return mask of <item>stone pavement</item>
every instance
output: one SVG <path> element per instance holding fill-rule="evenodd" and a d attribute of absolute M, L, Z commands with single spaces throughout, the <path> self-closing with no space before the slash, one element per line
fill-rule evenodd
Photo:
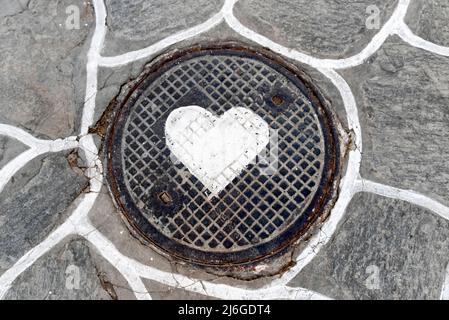
<path fill-rule="evenodd" d="M 449 299 L 449 160 L 449 12 L 449 4 L 443 0 L 349 0 L 345 1 L 267 0 L 129 0 L 61 1 L 0 0 L 0 178 L 0 297 L 6 299 L 187 299 L 265 298 L 280 299 Z M 90 131 L 127 81 L 138 76 L 144 65 L 163 52 L 197 43 L 231 40 L 269 48 L 306 71 L 331 103 L 346 130 L 353 132 L 354 143 L 340 187 L 339 200 L 319 232 L 300 246 L 290 269 L 281 274 L 249 281 L 216 275 L 168 258 L 133 237 L 116 209 L 103 179 L 101 144 L 102 135 Z"/>

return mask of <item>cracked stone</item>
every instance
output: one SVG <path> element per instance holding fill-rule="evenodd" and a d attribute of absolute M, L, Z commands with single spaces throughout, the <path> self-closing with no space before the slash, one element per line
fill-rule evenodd
<path fill-rule="evenodd" d="M 449 163 L 446 158 L 449 153 L 449 137 L 447 133 L 449 126 L 449 113 L 447 112 L 449 103 L 449 59 L 410 46 L 396 37 L 388 39 L 379 51 L 365 64 L 354 68 L 342 71 L 343 76 L 349 83 L 354 93 L 359 111 L 364 146 L 361 173 L 362 177 L 401 188 L 418 191 L 449 205 Z"/>
<path fill-rule="evenodd" d="M 4 136 L 0 136 L 0 169 L 10 161 L 20 154 L 28 149 L 29 148 L 25 145 L 14 139 Z"/>
<path fill-rule="evenodd" d="M 386 1 L 382 0 L 357 0 L 343 1 L 321 0 L 316 1 L 300 0 L 296 1 L 276 0 L 263 1 L 259 0 L 240 0 L 236 5 L 234 11 L 236 16 L 244 25 L 257 32 L 280 44 L 317 57 L 326 58 L 344 58 L 355 54 L 361 51 L 378 31 L 377 26 L 366 22 L 374 12 L 380 19 L 378 24 L 380 28 L 388 19 L 396 7 L 397 1 L 393 0 Z M 368 11 L 371 6 L 376 6 L 375 11 Z"/>
<path fill-rule="evenodd" d="M 224 0 L 154 0 L 150 1 L 138 0 L 107 0 L 106 3 L 108 14 L 107 23 L 110 32 L 106 36 L 105 48 L 103 54 L 107 56 L 121 54 L 127 51 L 137 50 L 150 45 L 164 38 L 187 28 L 192 27 L 200 23 L 205 21 L 210 17 L 219 12 L 223 4 Z"/>
<path fill-rule="evenodd" d="M 92 259 L 92 255 L 86 241 L 80 238 L 77 238 L 61 243 L 55 247 L 48 253 L 39 259 L 28 269 L 24 272 L 13 282 L 12 287 L 7 293 L 5 299 L 10 300 L 32 300 L 36 299 L 41 300 L 108 300 L 112 298 L 104 289 L 98 275 L 98 271 L 96 266 Z"/>
<path fill-rule="evenodd" d="M 153 300 L 194 300 L 198 301 L 205 300 L 219 300 L 212 297 L 205 295 L 189 291 L 184 289 L 167 286 L 158 282 L 153 281 L 145 279 L 144 283 Z"/>
<path fill-rule="evenodd" d="M 0 0 L 0 8 L 1 6 L 2 10 L 0 13 L 0 18 L 8 16 L 13 16 L 18 14 L 21 13 L 26 10 L 30 0 Z"/>
<path fill-rule="evenodd" d="M 390 199 L 367 193 L 362 193 L 355 196 L 348 207 L 346 215 L 330 241 L 289 285 L 306 287 L 336 299 L 438 299 L 444 278 L 446 266 L 449 260 L 449 222 L 427 210 L 403 201 Z"/>
<path fill-rule="evenodd" d="M 135 300 L 136 298 L 133 291 L 121 273 L 102 256 L 93 245 L 89 243 L 89 246 L 91 257 L 96 269 L 96 273 L 99 278 L 103 288 L 109 295 L 112 299 L 121 300 Z"/>
<path fill-rule="evenodd" d="M 79 176 L 70 168 L 64 153 L 37 158 L 16 174 L 0 195 L 0 248 L 0 274 L 10 267 L 27 251 L 41 242 L 56 227 L 66 219 L 65 211 L 87 185 L 87 179 L 83 176 Z"/>
<path fill-rule="evenodd" d="M 89 45 L 89 36 L 94 25 L 94 16 L 92 7 L 84 5 L 83 0 L 45 1 L 29 1 L 28 6 L 20 6 L 27 1 L 5 1 L 0 2 L 1 7 L 6 9 L 0 17 L 0 88 L 0 110 L 1 108 L 0 122 L 24 127 L 41 136 L 54 138 L 72 135 L 76 130 L 84 100 L 86 51 Z M 71 30 L 66 29 L 66 22 L 70 22 L 70 5 L 76 5 L 80 12 L 80 28 Z"/>
<path fill-rule="evenodd" d="M 170 272 L 172 268 L 169 261 L 157 253 L 149 247 L 139 242 L 136 238 L 132 236 L 116 208 L 115 208 L 111 198 L 106 188 L 103 188 L 89 214 L 89 219 L 96 228 L 109 239 L 122 254 L 142 263 L 146 265 L 155 266 L 162 270 Z"/>
<path fill-rule="evenodd" d="M 179 274 L 187 276 L 193 279 L 198 279 L 231 285 L 238 285 L 253 288 L 258 288 L 269 283 L 269 278 L 262 278 L 250 281 L 233 278 L 225 275 L 220 275 L 217 270 L 212 271 L 196 267 L 173 259 L 158 252 L 148 245 L 142 243 L 132 235 L 120 216 L 118 209 L 116 209 L 106 188 L 103 188 L 89 214 L 89 218 L 92 223 L 107 239 L 113 243 L 120 253 L 145 265 L 153 267 L 166 272 Z"/>
<path fill-rule="evenodd" d="M 444 46 L 449 46 L 449 26 L 448 22 L 449 16 L 449 3 L 445 0 L 422 0 L 418 1 L 411 1 L 411 2 L 405 21 L 412 31 L 417 35 L 428 41 L 430 41 L 436 44 Z"/>

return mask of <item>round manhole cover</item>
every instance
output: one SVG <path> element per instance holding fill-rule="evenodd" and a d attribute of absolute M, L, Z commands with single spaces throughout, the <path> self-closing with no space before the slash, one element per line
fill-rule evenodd
<path fill-rule="evenodd" d="M 339 165 L 339 142 L 330 111 L 325 109 L 314 87 L 306 81 L 299 71 L 267 52 L 233 44 L 210 47 L 197 47 L 168 54 L 154 61 L 121 104 L 109 133 L 106 150 L 108 179 L 113 196 L 132 228 L 144 239 L 176 257 L 202 265 L 230 265 L 252 262 L 282 251 L 302 236 L 325 210 L 334 195 Z"/>

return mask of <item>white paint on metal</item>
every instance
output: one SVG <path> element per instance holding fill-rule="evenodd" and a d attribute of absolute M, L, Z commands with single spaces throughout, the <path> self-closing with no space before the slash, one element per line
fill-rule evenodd
<path fill-rule="evenodd" d="M 232 108 L 219 117 L 198 106 L 185 106 L 172 111 L 167 119 L 165 126 L 165 135 L 167 145 L 175 157 L 184 164 L 193 175 L 202 182 L 205 187 L 211 192 L 211 196 L 216 196 L 244 170 L 249 164 L 254 162 L 258 154 L 269 144 L 269 126 L 263 119 L 248 109 L 240 107 Z"/>
<path fill-rule="evenodd" d="M 6 125 L 0 125 L 0 135 L 7 135 L 20 141 L 31 148 L 8 163 L 0 172 L 0 191 L 17 171 L 36 156 L 46 152 L 54 152 L 78 147 L 84 152 L 88 163 L 91 191 L 81 197 L 79 204 L 67 221 L 50 234 L 44 241 L 29 251 L 4 273 L 0 277 L 0 298 L 3 298 L 15 279 L 38 259 L 67 236 L 73 234 L 81 235 L 91 242 L 106 259 L 122 273 L 138 299 L 151 299 L 140 278 L 145 278 L 154 280 L 167 285 L 220 298 L 249 299 L 323 299 L 327 297 L 303 288 L 293 288 L 286 285 L 316 254 L 319 250 L 331 237 L 344 214 L 346 207 L 356 192 L 373 192 L 377 194 L 410 202 L 427 208 L 449 220 L 448 208 L 434 200 L 413 191 L 399 189 L 363 180 L 359 176 L 362 145 L 361 132 L 354 98 L 348 85 L 335 70 L 352 67 L 362 63 L 380 48 L 388 36 L 397 34 L 410 45 L 444 56 L 449 56 L 449 48 L 436 45 L 413 34 L 403 21 L 411 0 L 400 0 L 394 13 L 388 21 L 361 52 L 349 58 L 335 60 L 314 58 L 298 51 L 280 45 L 242 25 L 235 17 L 232 11 L 237 0 L 226 0 L 222 10 L 204 23 L 166 38 L 149 47 L 114 57 L 100 57 L 106 32 L 106 9 L 103 0 L 93 0 L 96 18 L 96 27 L 88 53 L 86 95 L 81 124 L 79 143 L 74 137 L 53 141 L 44 141 L 36 139 L 21 129 Z M 97 86 L 98 66 L 116 67 L 149 57 L 180 41 L 193 37 L 219 24 L 223 19 L 238 33 L 278 53 L 295 60 L 315 67 L 330 79 L 340 92 L 346 108 L 349 128 L 355 133 L 355 149 L 350 152 L 346 174 L 341 180 L 339 198 L 329 218 L 323 225 L 320 232 L 310 240 L 305 248 L 297 258 L 297 264 L 278 279 L 273 281 L 260 289 L 250 289 L 203 281 L 172 273 L 164 272 L 156 268 L 144 265 L 125 256 L 88 221 L 87 215 L 94 204 L 103 182 L 101 163 L 93 136 L 88 134 L 88 129 L 93 123 Z M 449 297 L 449 276 L 446 277 L 441 294 L 442 300 Z"/>

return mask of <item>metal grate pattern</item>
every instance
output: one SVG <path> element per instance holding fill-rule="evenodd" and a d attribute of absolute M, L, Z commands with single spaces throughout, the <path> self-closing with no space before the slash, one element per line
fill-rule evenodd
<path fill-rule="evenodd" d="M 263 62 L 245 56 L 224 54 L 196 56 L 174 64 L 153 80 L 136 101 L 125 124 L 121 144 L 121 157 L 124 182 L 132 198 L 148 221 L 165 236 L 189 247 L 208 252 L 237 252 L 272 240 L 284 231 L 295 221 L 301 217 L 319 188 L 324 168 L 325 147 L 321 125 L 316 113 L 311 104 L 298 87 L 285 76 Z M 216 115 L 221 115 L 233 107 L 246 107 L 265 120 L 271 129 L 271 135 L 277 135 L 277 147 L 278 157 L 274 163 L 252 163 L 239 175 L 216 197 L 211 197 L 200 181 L 188 171 L 184 164 L 174 162 L 167 147 L 163 130 L 167 117 L 174 109 L 195 103 Z M 169 194 L 171 205 L 161 206 L 158 195 L 164 192 Z M 275 97 L 282 97 L 280 102 Z"/>

